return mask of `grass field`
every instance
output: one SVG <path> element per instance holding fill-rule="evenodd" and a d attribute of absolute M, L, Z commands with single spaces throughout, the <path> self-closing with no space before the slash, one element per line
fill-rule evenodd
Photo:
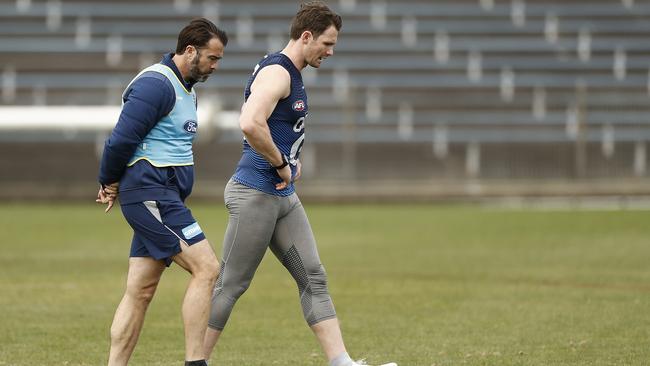
<path fill-rule="evenodd" d="M 306 205 L 329 277 L 330 287 L 350 353 L 371 363 L 393 360 L 402 366 L 463 365 L 646 365 L 650 363 L 650 211 L 529 211 L 419 205 L 340 206 Z M 101 365 L 106 363 L 109 324 L 124 287 L 130 232 L 118 209 L 106 216 L 99 205 L 30 205 L 0 204 L 0 365 Z M 240 300 L 212 360 L 212 365 L 326 365 L 317 344 L 302 319 L 295 284 L 272 255 L 267 255 L 249 291 Z M 187 275 L 175 265 L 166 272 L 148 314 L 143 332 L 132 360 L 133 365 L 182 365 L 183 349 L 180 306 Z M 197 205 L 192 210 L 219 253 L 227 215 L 220 205 Z"/>

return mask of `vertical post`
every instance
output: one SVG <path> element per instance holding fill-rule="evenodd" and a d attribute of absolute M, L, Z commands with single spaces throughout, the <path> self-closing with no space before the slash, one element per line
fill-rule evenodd
<path fill-rule="evenodd" d="M 414 120 L 413 106 L 408 102 L 403 101 L 399 103 L 398 118 L 398 124 L 397 126 L 398 134 L 401 140 L 406 141 L 410 140 L 412 137 L 414 128 L 413 124 L 414 124 L 413 118 Z"/>
<path fill-rule="evenodd" d="M 254 36 L 253 32 L 254 22 L 253 18 L 249 15 L 243 12 L 237 15 L 236 26 L 236 40 L 238 45 L 246 48 L 251 47 L 254 40 Z"/>
<path fill-rule="evenodd" d="M 587 148 L 586 138 L 587 132 L 586 98 L 587 88 L 585 81 L 580 80 L 576 82 L 576 97 L 577 127 L 575 143 L 575 173 L 576 177 L 581 179 L 585 177 L 586 173 L 587 155 L 586 147 Z"/>
<path fill-rule="evenodd" d="M 342 9 L 346 11 L 353 11 L 356 7 L 356 0 L 339 0 L 339 5 L 341 8 Z"/>
<path fill-rule="evenodd" d="M 467 72 L 467 76 L 470 81 L 476 83 L 480 82 L 482 78 L 483 74 L 482 67 L 483 69 L 482 62 L 482 55 L 480 51 L 476 50 L 471 50 L 468 54 Z"/>
<path fill-rule="evenodd" d="M 439 123 L 434 125 L 433 132 L 433 153 L 436 158 L 441 160 L 447 157 L 449 150 L 449 142 L 448 129 L 445 123 Z"/>
<path fill-rule="evenodd" d="M 366 93 L 366 117 L 369 122 L 375 122 L 379 121 L 382 115 L 382 90 L 378 87 L 380 86 L 372 85 L 367 88 Z"/>
<path fill-rule="evenodd" d="M 526 22 L 526 5 L 524 0 L 512 0 L 511 5 L 511 18 L 512 22 L 515 27 L 520 28 L 524 27 Z"/>
<path fill-rule="evenodd" d="M 355 181 L 357 177 L 357 131 L 356 118 L 355 95 L 358 94 L 354 92 L 352 93 L 348 93 L 348 97 L 343 102 L 344 113 L 343 132 L 343 142 L 342 160 L 343 179 L 348 179 L 352 181 Z"/>
<path fill-rule="evenodd" d="M 12 65 L 6 65 L 2 71 L 1 80 L 1 96 L 2 102 L 9 104 L 14 102 L 16 98 L 17 90 L 17 73 L 15 67 Z"/>
<path fill-rule="evenodd" d="M 31 0 L 16 0 L 16 8 L 19 13 L 23 14 L 29 11 L 32 4 L 31 5 Z"/>
<path fill-rule="evenodd" d="M 467 145 L 466 152 L 466 158 L 465 163 L 466 173 L 469 178 L 478 178 L 480 173 L 481 165 L 481 154 L 480 143 L 476 142 L 472 142 Z"/>
<path fill-rule="evenodd" d="M 610 123 L 602 127 L 602 136 L 601 149 L 604 156 L 609 159 L 614 155 L 615 149 L 615 138 L 614 136 L 615 132 L 614 128 Z"/>
<path fill-rule="evenodd" d="M 370 18 L 373 29 L 378 30 L 382 30 L 386 28 L 387 22 L 387 0 L 373 0 L 370 5 Z"/>
<path fill-rule="evenodd" d="M 413 16 L 406 16 L 402 18 L 402 25 L 401 36 L 402 44 L 407 47 L 411 48 L 417 46 L 417 36 L 418 38 L 417 29 L 417 19 Z"/>
<path fill-rule="evenodd" d="M 639 141 L 635 143 L 634 162 L 634 172 L 637 177 L 642 177 L 646 175 L 647 160 L 646 145 L 645 141 Z"/>
<path fill-rule="evenodd" d="M 92 39 L 92 22 L 90 16 L 81 16 L 77 18 L 75 37 L 75 44 L 77 48 L 81 49 L 85 49 L 90 46 Z"/>
<path fill-rule="evenodd" d="M 220 24 L 220 6 L 219 2 L 209 1 L 203 1 L 203 11 L 202 13 L 203 17 L 212 21 L 216 24 Z"/>
<path fill-rule="evenodd" d="M 47 87 L 44 83 L 39 83 L 33 87 L 32 92 L 33 105 L 43 106 L 47 105 Z"/>
<path fill-rule="evenodd" d="M 482 9 L 486 11 L 490 11 L 493 10 L 494 6 L 494 0 L 479 0 L 480 5 Z"/>
<path fill-rule="evenodd" d="M 533 90 L 533 97 L 532 112 L 534 117 L 536 121 L 542 121 L 546 118 L 547 108 L 546 91 L 543 85 L 536 85 Z"/>
<path fill-rule="evenodd" d="M 62 5 L 61 0 L 48 0 L 46 4 L 46 23 L 48 30 L 52 32 L 57 30 L 61 27 L 63 15 L 62 14 Z"/>
<path fill-rule="evenodd" d="M 447 64 L 449 60 L 450 56 L 450 38 L 447 31 L 444 29 L 436 30 L 434 38 L 434 60 L 440 64 Z"/>
<path fill-rule="evenodd" d="M 176 11 L 182 13 L 186 13 L 191 7 L 191 0 L 174 0 L 174 7 Z"/>
<path fill-rule="evenodd" d="M 112 34 L 107 38 L 106 43 L 106 62 L 109 66 L 114 67 L 119 66 L 123 59 L 123 38 L 121 34 Z"/>

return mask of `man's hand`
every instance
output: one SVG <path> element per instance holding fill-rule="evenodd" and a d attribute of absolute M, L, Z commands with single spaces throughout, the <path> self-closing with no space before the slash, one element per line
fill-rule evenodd
<path fill-rule="evenodd" d="M 104 186 L 104 192 L 109 195 L 115 198 L 116 198 L 119 192 L 119 182 L 117 182 Z"/>
<path fill-rule="evenodd" d="M 276 170 L 279 176 L 283 181 L 277 184 L 276 185 L 276 190 L 281 190 L 287 188 L 291 181 L 291 176 L 292 174 L 290 165 L 286 165 L 285 167 Z"/>
<path fill-rule="evenodd" d="M 296 173 L 293 179 L 294 182 L 300 179 L 301 175 L 301 164 L 300 160 L 296 160 Z"/>
<path fill-rule="evenodd" d="M 103 186 L 105 187 L 100 186 L 96 201 L 98 203 L 107 204 L 107 208 L 105 210 L 106 213 L 110 211 L 113 206 L 115 201 L 117 198 L 119 191 L 119 182 L 116 182 L 109 185 Z"/>

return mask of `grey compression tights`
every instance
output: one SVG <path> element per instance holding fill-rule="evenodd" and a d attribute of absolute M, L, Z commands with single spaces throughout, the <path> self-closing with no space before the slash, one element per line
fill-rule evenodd
<path fill-rule="evenodd" d="M 320 262 L 314 237 L 304 210 L 296 194 L 284 197 L 270 195 L 245 186 L 231 180 L 226 186 L 224 197 L 229 214 L 229 221 L 224 240 L 221 271 L 214 290 L 209 325 L 212 329 L 223 330 L 237 300 L 248 288 L 256 270 L 269 246 L 274 254 L 282 263 L 296 281 L 305 320 L 310 326 L 322 321 L 336 316 L 328 290 L 325 270 Z"/>

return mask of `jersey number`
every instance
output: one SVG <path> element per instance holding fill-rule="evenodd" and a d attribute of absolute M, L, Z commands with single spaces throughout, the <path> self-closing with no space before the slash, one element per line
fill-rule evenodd
<path fill-rule="evenodd" d="M 296 160 L 298 159 L 301 150 L 304 143 L 304 139 L 305 137 L 304 132 L 294 143 L 292 146 L 289 158 L 289 162 L 293 165 L 297 164 Z M 293 131 L 297 133 L 303 131 L 305 126 L 304 125 L 305 117 L 300 117 L 296 122 L 293 127 Z"/>

